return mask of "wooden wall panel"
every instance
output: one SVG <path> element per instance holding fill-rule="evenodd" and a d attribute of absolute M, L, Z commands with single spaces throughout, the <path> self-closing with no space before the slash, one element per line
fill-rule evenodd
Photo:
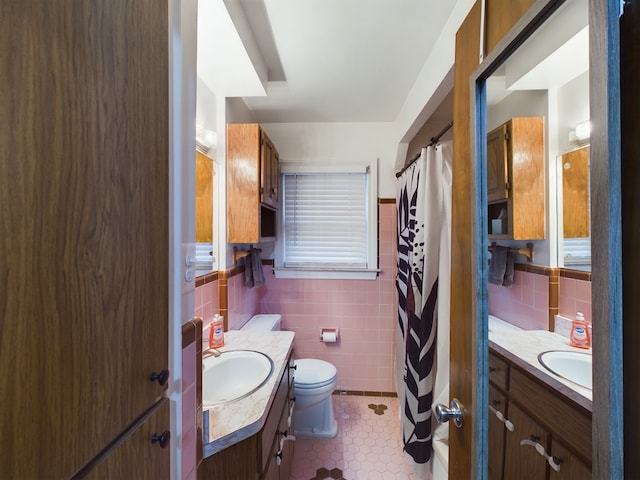
<path fill-rule="evenodd" d="M 46 0 L 0 1 L 0 92 L 0 240 L 0 473 L 5 478 L 68 478 L 144 412 L 162 395 L 166 387 L 149 381 L 150 374 L 168 366 L 168 204 L 169 128 L 168 9 L 151 0 L 88 0 L 80 2 L 53 2 Z"/>
<path fill-rule="evenodd" d="M 524 14 L 535 2 L 535 0 L 486 0 L 486 24 L 485 37 L 486 41 L 485 50 L 485 54 L 490 53 L 498 43 Z"/>
<path fill-rule="evenodd" d="M 464 403 L 466 428 L 460 429 L 450 426 L 449 476 L 451 480 L 473 478 L 475 474 L 472 458 L 475 454 L 473 441 L 476 406 L 472 380 L 479 374 L 474 368 L 476 347 L 472 321 L 473 309 L 476 299 L 472 291 L 471 279 L 476 267 L 472 247 L 472 231 L 470 169 L 472 161 L 471 152 L 470 97 L 469 78 L 479 62 L 480 36 L 480 3 L 476 2 L 458 31 L 456 37 L 454 77 L 454 114 L 451 253 L 451 280 L 450 327 L 457 337 L 450 344 L 450 393 Z"/>

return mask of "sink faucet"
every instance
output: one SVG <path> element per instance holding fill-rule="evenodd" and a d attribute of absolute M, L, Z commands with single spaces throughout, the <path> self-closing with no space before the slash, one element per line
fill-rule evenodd
<path fill-rule="evenodd" d="M 203 358 L 206 358 L 210 356 L 218 357 L 222 354 L 221 353 L 218 349 L 212 348 L 208 349 L 203 352 Z"/>

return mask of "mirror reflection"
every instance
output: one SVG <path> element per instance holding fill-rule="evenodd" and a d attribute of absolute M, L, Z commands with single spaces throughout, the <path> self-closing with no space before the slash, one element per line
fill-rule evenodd
<path fill-rule="evenodd" d="M 533 192 L 525 191 L 527 180 L 516 186 L 517 178 L 509 178 L 511 202 L 507 209 L 489 207 L 488 229 L 491 241 L 498 240 L 501 245 L 520 248 L 525 246 L 525 242 L 516 240 L 532 240 L 535 253 L 534 264 L 590 271 L 589 183 L 588 178 L 589 101 L 588 1 L 576 0 L 566 3 L 487 79 L 486 86 L 487 108 L 486 131 L 490 132 L 516 119 L 540 117 L 544 120 L 543 135 L 543 183 L 536 186 L 537 193 L 543 197 L 544 207 L 526 205 L 518 218 L 518 194 L 522 198 L 524 193 L 531 198 Z M 525 232 L 519 235 L 518 228 L 525 222 L 543 222 L 544 233 L 539 236 L 539 227 L 534 230 L 524 223 Z M 525 154 L 513 153 L 512 173 L 525 161 L 530 161 Z M 523 152 L 531 150 L 524 144 Z"/>
<path fill-rule="evenodd" d="M 560 259 L 559 264 L 567 268 L 579 270 L 590 270 L 591 261 L 590 236 L 590 202 L 589 193 L 590 189 L 589 168 L 589 147 L 587 146 L 563 154 L 558 157 L 558 221 L 562 228 L 559 238 L 558 250 Z"/>

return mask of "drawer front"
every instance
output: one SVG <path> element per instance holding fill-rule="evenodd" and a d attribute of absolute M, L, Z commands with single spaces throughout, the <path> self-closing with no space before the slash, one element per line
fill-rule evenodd
<path fill-rule="evenodd" d="M 492 354 L 489 354 L 489 379 L 491 383 L 492 383 L 504 391 L 508 391 L 509 381 L 509 365 L 503 360 Z"/>
<path fill-rule="evenodd" d="M 517 403 L 527 410 L 530 415 L 545 426 L 554 436 L 562 439 L 567 446 L 571 445 L 587 464 L 591 465 L 591 450 L 592 446 L 591 433 L 591 414 L 575 404 L 568 403 L 556 392 L 551 392 L 515 368 L 510 373 L 510 400 Z"/>

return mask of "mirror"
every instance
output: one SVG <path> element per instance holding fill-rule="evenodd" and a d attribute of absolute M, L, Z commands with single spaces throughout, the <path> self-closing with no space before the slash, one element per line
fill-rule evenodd
<path fill-rule="evenodd" d="M 519 117 L 544 117 L 545 230 L 544 239 L 534 241 L 535 264 L 585 270 L 590 270 L 590 240 L 588 232 L 589 221 L 588 178 L 589 92 L 588 0 L 568 0 L 488 78 L 486 84 L 486 131 L 490 132 L 511 119 Z M 573 231 L 566 237 L 564 222 L 582 222 L 583 232 Z M 525 241 L 516 242 L 508 239 L 498 242 L 511 247 L 525 247 Z M 564 168 L 566 162 L 574 166 Z"/>
<path fill-rule="evenodd" d="M 558 156 L 558 224 L 563 226 L 558 233 L 558 265 L 569 269 L 591 271 L 590 217 L 590 201 L 589 194 L 590 190 L 589 167 L 589 147 L 585 146 Z"/>
<path fill-rule="evenodd" d="M 218 230 L 216 226 L 219 220 L 217 213 L 218 204 L 217 197 L 219 191 L 218 184 L 220 175 L 215 174 L 221 170 L 216 160 L 217 144 L 216 124 L 217 104 L 216 98 L 211 89 L 197 76 L 196 117 L 196 150 L 194 158 L 195 164 L 195 226 L 196 256 L 196 272 L 198 277 L 218 270 Z"/>

